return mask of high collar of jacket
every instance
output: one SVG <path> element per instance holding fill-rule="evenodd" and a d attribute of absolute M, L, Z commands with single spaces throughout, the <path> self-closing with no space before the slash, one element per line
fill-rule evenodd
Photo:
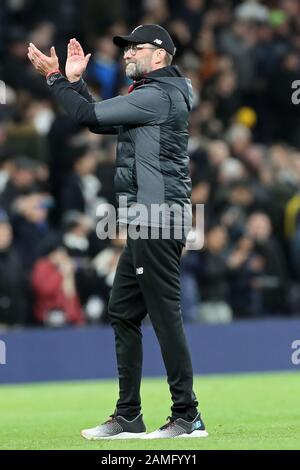
<path fill-rule="evenodd" d="M 167 84 L 176 87 L 182 94 L 187 104 L 189 110 L 193 109 L 192 108 L 193 100 L 193 94 L 192 87 L 190 79 L 184 77 L 181 72 L 179 68 L 171 65 L 155 70 L 144 75 L 141 79 L 136 81 L 129 87 L 128 91 L 129 93 L 139 86 L 153 82 L 158 82 Z"/>
<path fill-rule="evenodd" d="M 148 78 L 167 77 L 183 77 L 183 76 L 178 66 L 174 66 L 170 65 L 153 71 L 146 74 L 145 74 L 144 78 Z"/>
<path fill-rule="evenodd" d="M 183 78 L 183 76 L 181 72 L 177 66 L 166 66 L 150 72 L 145 74 L 144 75 L 144 76 L 139 79 L 135 81 L 129 86 L 128 93 L 132 92 L 135 88 L 144 84 L 152 79 L 164 77 L 179 77 Z"/>

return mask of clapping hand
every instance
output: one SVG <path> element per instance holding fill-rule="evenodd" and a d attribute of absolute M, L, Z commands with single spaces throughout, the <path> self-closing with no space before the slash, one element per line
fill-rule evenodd
<path fill-rule="evenodd" d="M 28 52 L 27 56 L 35 68 L 38 72 L 45 76 L 51 72 L 59 71 L 59 61 L 55 51 L 55 47 L 51 47 L 50 52 L 50 57 L 41 52 L 33 43 L 29 43 Z"/>
<path fill-rule="evenodd" d="M 66 75 L 69 81 L 72 82 L 78 81 L 80 79 L 88 64 L 91 54 L 85 55 L 81 46 L 79 42 L 74 38 L 69 41 L 68 48 L 68 52 L 65 70 Z"/>

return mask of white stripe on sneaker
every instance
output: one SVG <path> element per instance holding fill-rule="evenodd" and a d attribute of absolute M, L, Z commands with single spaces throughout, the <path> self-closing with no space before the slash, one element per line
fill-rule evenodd
<path fill-rule="evenodd" d="M 209 433 L 205 430 L 199 431 L 196 430 L 189 434 L 186 433 L 171 437 L 172 436 L 166 436 L 164 432 L 157 430 L 153 432 L 145 435 L 142 439 L 162 439 L 167 438 L 171 439 L 176 438 L 176 439 L 181 438 L 200 438 L 207 437 Z"/>
<path fill-rule="evenodd" d="M 136 433 L 122 432 L 118 434 L 110 436 L 102 437 L 98 437 L 89 433 L 85 433 L 85 431 L 82 431 L 81 434 L 82 437 L 88 440 L 108 440 L 127 439 L 139 439 L 143 438 L 147 434 L 144 432 L 140 433 Z"/>

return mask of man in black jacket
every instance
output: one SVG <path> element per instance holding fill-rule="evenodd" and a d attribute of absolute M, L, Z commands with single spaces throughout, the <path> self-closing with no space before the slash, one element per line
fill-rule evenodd
<path fill-rule="evenodd" d="M 168 32 L 159 25 L 140 25 L 127 36 L 114 36 L 115 45 L 124 48 L 126 75 L 134 81 L 127 96 L 119 96 L 105 101 L 94 103 L 81 76 L 87 65 L 90 54 L 85 56 L 79 43 L 73 38 L 69 44 L 65 78 L 60 72 L 55 50 L 51 47 L 51 57 L 44 56 L 32 43 L 29 47 L 28 57 L 38 71 L 47 77 L 48 84 L 54 95 L 70 116 L 80 124 L 88 126 L 93 132 L 118 134 L 115 187 L 119 203 L 119 223 L 128 225 L 127 244 L 120 258 L 109 304 L 109 314 L 115 333 L 116 348 L 119 376 L 119 397 L 115 412 L 109 421 L 95 428 L 82 431 L 82 436 L 88 439 L 115 439 L 145 437 L 150 438 L 189 437 L 205 437 L 207 433 L 203 422 L 197 410 L 198 403 L 193 390 L 193 377 L 191 361 L 184 333 L 180 305 L 180 282 L 179 278 L 180 258 L 185 241 L 189 216 L 185 217 L 190 201 L 191 184 L 189 174 L 187 149 L 188 137 L 188 118 L 192 100 L 191 81 L 183 77 L 178 68 L 170 65 L 175 51 L 174 44 Z M 160 345 L 173 403 L 169 422 L 156 431 L 146 435 L 141 413 L 140 387 L 142 366 L 142 345 L 141 322 L 148 312 Z M 154 210 L 162 205 L 164 209 L 162 217 Z M 135 235 L 139 230 L 142 234 L 139 238 Z"/>

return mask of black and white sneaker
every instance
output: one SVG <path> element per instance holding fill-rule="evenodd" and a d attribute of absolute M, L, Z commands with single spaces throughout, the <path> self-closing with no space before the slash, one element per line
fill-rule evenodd
<path fill-rule="evenodd" d="M 80 435 L 84 438 L 88 440 L 116 439 L 138 439 L 144 437 L 146 434 L 146 428 L 141 414 L 131 421 L 126 420 L 123 416 L 111 415 L 110 419 L 103 424 L 99 425 L 94 428 L 82 430 Z"/>
<path fill-rule="evenodd" d="M 157 430 L 144 436 L 144 439 L 150 439 L 173 438 L 194 438 L 207 437 L 208 435 L 207 431 L 205 430 L 205 426 L 199 414 L 198 414 L 195 419 L 191 422 L 185 420 L 181 418 L 174 419 L 168 416 L 169 422 Z"/>

